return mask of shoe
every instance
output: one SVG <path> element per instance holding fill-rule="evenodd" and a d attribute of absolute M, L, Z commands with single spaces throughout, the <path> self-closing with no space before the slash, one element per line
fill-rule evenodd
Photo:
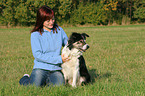
<path fill-rule="evenodd" d="M 29 74 L 24 74 L 23 77 L 25 76 L 30 77 Z"/>
<path fill-rule="evenodd" d="M 29 74 L 24 74 L 22 78 L 21 78 L 19 82 L 21 86 L 22 85 L 28 85 L 30 82 L 29 83 L 30 79 Z"/>

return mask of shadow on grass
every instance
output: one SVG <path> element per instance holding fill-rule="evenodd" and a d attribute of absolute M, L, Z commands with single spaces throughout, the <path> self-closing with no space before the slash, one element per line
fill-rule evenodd
<path fill-rule="evenodd" d="M 96 73 L 96 69 L 93 69 L 89 70 L 89 72 L 91 76 L 91 82 L 94 83 L 97 78 L 98 80 L 107 78 L 111 77 L 112 74 L 109 72 L 107 72 L 103 74 L 98 74 Z"/>

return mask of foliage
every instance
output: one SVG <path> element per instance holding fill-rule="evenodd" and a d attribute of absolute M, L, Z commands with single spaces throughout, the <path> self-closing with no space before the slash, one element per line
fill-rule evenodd
<path fill-rule="evenodd" d="M 80 5 L 79 3 L 78 9 L 73 11 L 72 17 L 74 17 L 70 19 L 70 22 L 74 24 L 83 24 L 81 25 L 88 23 L 96 25 L 101 25 L 99 24 L 104 23 L 107 18 L 105 15 L 105 10 L 103 8 L 103 4 L 102 4 L 99 6 L 98 7 L 99 3 L 98 4 L 88 3 L 84 6 L 84 5 L 82 2 Z"/>
<path fill-rule="evenodd" d="M 70 18 L 72 6 L 72 0 L 64 0 L 66 1 L 62 0 L 59 0 L 60 6 L 59 4 L 58 13 L 60 13 L 56 16 L 58 16 L 58 22 L 62 23 L 67 22 L 68 22 L 68 21 Z"/>
<path fill-rule="evenodd" d="M 1 13 L 0 18 L 1 23 L 5 24 L 7 26 L 11 25 L 15 25 L 16 21 L 15 17 L 13 16 L 15 16 L 15 12 L 16 4 L 18 1 L 19 0 L 3 0 L 1 1 L 0 2 L 0 6 L 2 9 Z"/>
<path fill-rule="evenodd" d="M 142 0 L 142 2 L 140 2 L 137 0 L 135 3 L 134 9 L 135 7 L 136 10 L 134 12 L 134 17 L 137 18 L 138 21 L 140 22 L 144 22 L 145 20 L 145 0 Z M 138 2 L 137 3 L 137 1 L 138 1 Z"/>
<path fill-rule="evenodd" d="M 39 0 L 40 1 L 36 0 L 24 0 L 26 1 L 22 0 L 21 0 L 21 4 L 20 2 L 19 4 L 15 10 L 16 14 L 15 17 L 18 21 L 19 24 L 26 25 L 28 26 L 35 23 L 35 19 L 37 10 L 40 6 L 45 5 L 50 5 L 50 6 L 52 9 L 55 5 L 55 0 L 47 0 L 49 1 Z"/>
<path fill-rule="evenodd" d="M 137 9 L 134 13 L 134 16 L 136 19 L 137 17 L 140 22 L 144 22 L 145 20 L 145 7 L 141 8 L 142 7 L 138 8 Z"/>
<path fill-rule="evenodd" d="M 117 14 L 116 13 L 118 1 L 113 0 L 115 1 L 109 0 L 103 0 L 100 2 L 104 4 L 103 9 L 104 9 L 106 14 L 105 15 L 107 18 L 107 22 L 108 20 L 107 24 L 110 23 L 108 24 L 113 23 L 113 21 L 115 18 L 116 17 L 119 15 Z"/>
<path fill-rule="evenodd" d="M 52 8 L 55 12 L 55 17 L 58 23 L 61 24 L 71 24 L 76 25 L 74 24 L 79 24 L 83 25 L 84 24 L 88 24 L 101 25 L 99 24 L 106 25 L 111 24 L 114 22 L 121 24 L 123 19 L 123 16 L 129 17 L 131 21 L 137 20 L 140 22 L 145 22 L 145 12 L 144 14 L 145 6 L 145 0 L 0 0 L 0 22 L 2 25 L 11 26 L 15 26 L 20 25 L 29 26 L 34 24 L 35 23 L 36 13 L 38 8 L 43 5 L 47 5 Z"/>

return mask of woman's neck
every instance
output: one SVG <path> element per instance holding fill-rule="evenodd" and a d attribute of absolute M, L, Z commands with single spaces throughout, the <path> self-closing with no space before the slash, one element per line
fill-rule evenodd
<path fill-rule="evenodd" d="M 43 30 L 44 29 L 50 32 L 51 32 L 52 28 L 48 28 L 47 26 L 43 26 Z"/>

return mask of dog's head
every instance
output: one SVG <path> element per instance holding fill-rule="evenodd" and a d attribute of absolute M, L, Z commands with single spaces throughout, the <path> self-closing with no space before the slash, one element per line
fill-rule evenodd
<path fill-rule="evenodd" d="M 86 42 L 86 37 L 88 37 L 90 36 L 85 33 L 79 34 L 81 33 L 73 32 L 70 37 L 68 41 L 68 46 L 70 50 L 74 48 L 76 48 L 80 50 L 81 52 L 85 52 L 89 47 L 88 43 L 87 45 Z"/>

